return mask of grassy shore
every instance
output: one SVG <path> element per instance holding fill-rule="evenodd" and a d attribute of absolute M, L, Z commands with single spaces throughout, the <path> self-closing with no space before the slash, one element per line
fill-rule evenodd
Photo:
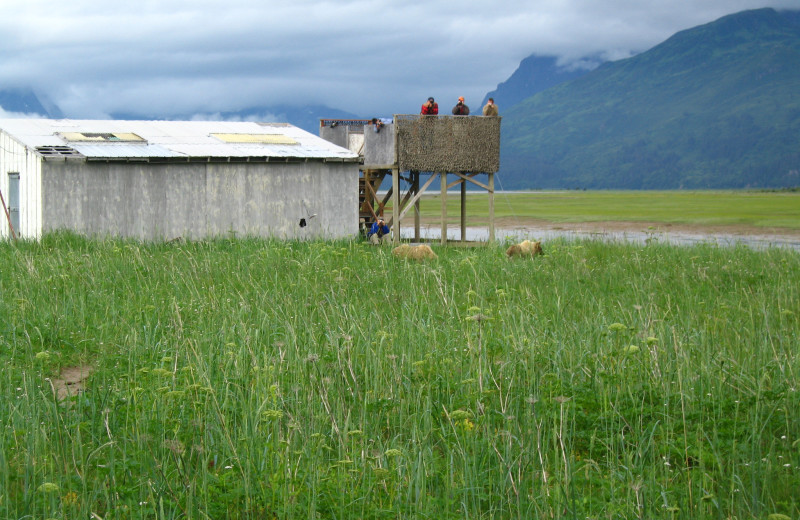
<path fill-rule="evenodd" d="M 495 219 L 530 221 L 535 220 L 554 223 L 599 222 L 654 223 L 699 226 L 747 227 L 755 229 L 778 228 L 800 231 L 800 191 L 581 191 L 500 193 L 495 196 Z M 485 192 L 469 193 L 467 203 L 469 222 L 474 225 L 484 225 L 488 218 L 488 197 Z M 420 213 L 423 218 L 433 221 L 441 217 L 441 198 L 437 195 L 422 197 Z M 460 194 L 450 192 L 448 198 L 448 214 L 454 223 L 460 213 Z"/>
<path fill-rule="evenodd" d="M 426 264 L 397 260 L 388 250 L 356 242 L 282 242 L 243 239 L 164 244 L 85 239 L 56 233 L 36 242 L 0 243 L 0 498 L 0 518 L 521 518 L 766 518 L 800 516 L 800 255 L 793 251 L 583 242 L 552 242 L 534 259 L 507 261 L 501 247 L 435 248 L 439 258 Z M 92 368 L 81 394 L 59 401 L 55 391 L 68 366 Z"/>

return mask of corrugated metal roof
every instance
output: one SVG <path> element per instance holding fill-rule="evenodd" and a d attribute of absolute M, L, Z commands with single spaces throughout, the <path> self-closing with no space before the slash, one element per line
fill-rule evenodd
<path fill-rule="evenodd" d="M 70 143 L 67 145 L 89 159 L 109 159 L 140 158 L 162 158 L 175 157 L 175 153 L 169 149 L 160 145 L 121 143 Z"/>
<path fill-rule="evenodd" d="M 149 121 L 93 120 L 13 119 L 0 119 L 0 129 L 33 150 L 39 147 L 70 147 L 90 160 L 198 159 L 203 158 L 222 160 L 226 158 L 301 159 L 340 160 L 346 162 L 358 162 L 358 155 L 299 128 L 288 124 L 271 123 L 211 121 Z M 145 142 L 80 140 L 78 134 L 109 134 L 111 139 L 115 139 L 114 135 L 133 134 L 142 138 Z M 255 142 L 228 142 L 211 134 L 227 134 L 252 135 Z M 69 135 L 76 136 L 74 141 L 68 140 Z"/>

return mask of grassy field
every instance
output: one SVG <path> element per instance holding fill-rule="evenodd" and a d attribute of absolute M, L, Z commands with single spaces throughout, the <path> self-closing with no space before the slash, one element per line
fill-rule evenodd
<path fill-rule="evenodd" d="M 782 228 L 800 231 L 800 192 L 732 191 L 563 191 L 559 192 L 500 193 L 495 196 L 495 218 L 502 219 L 540 220 L 557 223 L 576 222 L 601 222 L 616 221 L 677 224 L 701 226 L 743 226 L 757 228 Z M 488 210 L 487 195 L 483 193 L 469 193 L 467 205 L 470 224 L 484 224 L 487 220 Z M 441 199 L 437 196 L 423 197 L 420 211 L 424 218 L 439 219 L 441 214 Z M 454 222 L 460 213 L 460 196 L 456 193 L 448 193 L 448 215 Z"/>
<path fill-rule="evenodd" d="M 626 518 L 798 518 L 800 510 L 800 253 L 782 250 L 755 251 L 745 248 L 637 246 L 596 242 L 549 242 L 540 258 L 508 261 L 501 247 L 434 248 L 440 258 L 426 263 L 407 262 L 361 242 L 300 243 L 241 239 L 152 245 L 118 240 L 88 240 L 56 233 L 36 242 L 0 243 L 0 518 L 433 518 L 437 519 Z M 59 401 L 55 394 L 67 367 L 92 367 L 82 394 Z"/>

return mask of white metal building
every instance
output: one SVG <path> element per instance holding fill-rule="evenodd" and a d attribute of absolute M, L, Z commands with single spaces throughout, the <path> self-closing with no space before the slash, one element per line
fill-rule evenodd
<path fill-rule="evenodd" d="M 0 214 L 0 237 L 9 237 L 12 225 L 19 237 L 37 238 L 49 230 L 67 229 L 90 235 L 106 235 L 158 240 L 178 238 L 195 239 L 229 234 L 289 238 L 337 238 L 357 235 L 359 155 L 291 125 L 271 123 L 202 121 L 153 121 L 0 119 L 0 189 L 9 212 Z"/>

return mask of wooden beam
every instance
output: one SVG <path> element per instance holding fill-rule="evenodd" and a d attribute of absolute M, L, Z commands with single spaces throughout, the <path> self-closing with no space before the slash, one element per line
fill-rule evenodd
<path fill-rule="evenodd" d="M 373 177 L 374 181 L 374 186 L 375 191 L 377 191 L 388 173 L 385 171 L 380 171 Z"/>
<path fill-rule="evenodd" d="M 411 190 L 409 190 L 404 196 L 400 202 L 398 207 L 400 208 L 400 213 L 399 211 L 400 218 L 398 218 L 398 223 L 400 222 L 402 217 L 408 212 L 404 209 L 407 208 L 408 200 L 411 196 Z M 391 222 L 395 219 L 394 218 L 399 213 L 393 210 L 392 216 L 386 221 L 387 225 L 391 226 Z"/>
<path fill-rule="evenodd" d="M 392 219 L 395 215 L 399 215 L 400 208 L 399 193 L 399 169 L 392 169 Z M 391 229 L 393 232 L 393 244 L 398 245 L 400 241 L 400 218 L 397 218 L 396 222 L 392 222 Z"/>
<path fill-rule="evenodd" d="M 420 205 L 420 198 L 416 196 L 419 192 L 420 186 L 420 172 L 417 171 L 412 172 L 413 180 L 412 185 L 416 199 L 413 205 L 415 210 L 414 217 L 414 238 L 417 243 L 421 239 L 420 227 L 421 222 Z"/>
<path fill-rule="evenodd" d="M 447 215 L 447 178 L 446 180 L 447 174 L 445 173 L 440 173 L 441 179 L 441 244 L 446 246 L 447 240 L 447 223 L 446 219 Z"/>
<path fill-rule="evenodd" d="M 489 224 L 489 242 L 490 244 L 495 242 L 495 231 L 494 208 L 494 173 L 488 173 L 488 183 L 489 187 L 488 194 L 488 202 Z"/>
<path fill-rule="evenodd" d="M 367 182 L 369 190 L 372 196 L 373 201 L 377 201 L 377 191 L 388 173 L 385 170 L 376 174 L 374 177 L 370 175 Z M 378 213 L 382 215 L 386 203 L 391 196 L 391 188 L 384 198 L 384 199 L 378 202 L 379 208 Z"/>
<path fill-rule="evenodd" d="M 421 197 L 430 185 L 436 178 L 440 174 L 434 173 L 428 181 L 424 184 L 422 188 L 418 190 L 416 194 L 411 200 L 406 208 L 410 208 L 413 204 L 418 207 L 418 202 Z M 400 218 L 403 218 L 407 212 L 407 209 L 400 214 Z"/>
<path fill-rule="evenodd" d="M 379 204 L 382 210 L 383 208 L 395 192 L 394 187 L 395 183 L 394 182 L 395 177 L 393 175 L 393 181 L 392 186 L 388 191 L 384 197 L 379 203 Z M 399 179 L 398 181 L 398 187 L 399 185 Z M 398 195 L 399 193 L 399 187 L 398 189 Z"/>
<path fill-rule="evenodd" d="M 370 182 L 365 182 L 365 189 L 369 192 L 370 196 L 370 201 L 365 200 L 364 204 L 368 209 L 373 218 L 376 220 L 378 219 L 378 216 L 374 210 L 373 205 L 374 202 L 377 197 Z M 382 213 L 383 206 L 380 206 L 378 213 Z"/>
<path fill-rule="evenodd" d="M 459 173 L 454 174 L 461 178 L 449 184 L 448 188 L 452 187 L 466 181 L 470 182 L 488 191 L 490 189 L 489 186 L 473 179 L 476 176 L 480 174 L 475 173 L 468 175 L 469 176 Z"/>
<path fill-rule="evenodd" d="M 461 241 L 466 243 L 466 182 L 461 181 L 461 213 L 460 217 L 461 231 Z"/>
<path fill-rule="evenodd" d="M 394 191 L 390 188 L 390 189 L 382 200 L 378 202 L 377 195 L 377 189 L 379 188 L 388 172 L 380 172 L 372 178 L 370 170 L 365 170 L 365 188 L 371 197 L 370 205 L 377 200 L 378 204 L 378 214 L 382 215 L 387 202 Z M 376 215 L 374 211 L 370 209 L 370 213 L 374 216 Z"/>

